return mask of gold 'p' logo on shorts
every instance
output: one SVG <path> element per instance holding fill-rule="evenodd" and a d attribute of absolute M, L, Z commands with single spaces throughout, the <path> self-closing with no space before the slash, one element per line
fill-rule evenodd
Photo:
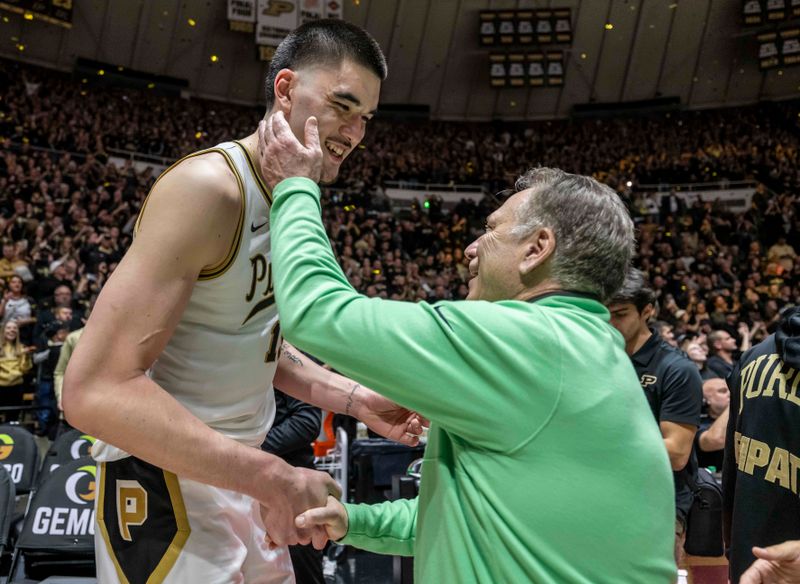
<path fill-rule="evenodd" d="M 131 542 L 132 538 L 130 532 L 130 526 L 142 526 L 147 519 L 147 493 L 138 481 L 134 480 L 126 480 L 116 479 L 116 488 L 117 514 L 120 535 L 126 541 Z"/>

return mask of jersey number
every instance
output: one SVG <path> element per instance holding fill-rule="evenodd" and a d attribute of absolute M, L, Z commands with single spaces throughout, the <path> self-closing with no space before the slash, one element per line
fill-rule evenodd
<path fill-rule="evenodd" d="M 265 355 L 265 363 L 273 362 L 277 360 L 279 351 L 278 345 L 280 337 L 280 321 L 277 321 L 273 326 L 270 335 L 268 349 Z"/>

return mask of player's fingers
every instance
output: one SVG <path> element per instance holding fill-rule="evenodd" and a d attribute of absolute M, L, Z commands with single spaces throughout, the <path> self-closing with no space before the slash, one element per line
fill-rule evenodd
<path fill-rule="evenodd" d="M 327 533 L 325 529 L 320 527 L 315 529 L 312 534 L 312 544 L 315 549 L 320 550 L 324 549 L 326 544 L 329 539 Z"/>
<path fill-rule="evenodd" d="M 739 584 L 769 584 L 770 581 L 767 578 L 767 574 L 766 570 L 769 565 L 765 560 L 758 559 L 749 567 L 739 580 Z"/>
<path fill-rule="evenodd" d="M 337 499 L 341 499 L 342 491 L 340 486 L 332 477 L 328 476 L 329 481 L 326 481 L 329 495 L 330 495 Z"/>

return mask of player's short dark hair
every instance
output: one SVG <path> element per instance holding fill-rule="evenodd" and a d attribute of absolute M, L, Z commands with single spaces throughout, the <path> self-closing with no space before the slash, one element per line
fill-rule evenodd
<path fill-rule="evenodd" d="M 635 268 L 630 268 L 621 287 L 612 298 L 609 304 L 623 304 L 632 303 L 640 314 L 648 304 L 655 306 L 657 301 L 656 294 L 646 281 L 643 273 L 639 270 Z"/>
<path fill-rule="evenodd" d="M 381 48 L 372 36 L 360 27 L 339 19 L 320 19 L 307 22 L 288 34 L 277 48 L 269 67 L 265 85 L 267 110 L 272 109 L 274 102 L 274 84 L 277 73 L 283 69 L 297 70 L 305 66 L 322 64 L 338 66 L 347 58 L 371 71 L 381 80 L 385 80 L 387 73 L 387 64 Z"/>

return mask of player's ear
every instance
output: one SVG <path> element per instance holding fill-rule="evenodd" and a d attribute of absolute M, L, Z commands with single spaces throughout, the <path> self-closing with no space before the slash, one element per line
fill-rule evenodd
<path fill-rule="evenodd" d="M 297 82 L 297 74 L 290 69 L 284 68 L 277 73 L 274 83 L 275 104 L 280 108 L 280 110 L 287 114 L 291 111 L 292 97 L 293 90 Z"/>

